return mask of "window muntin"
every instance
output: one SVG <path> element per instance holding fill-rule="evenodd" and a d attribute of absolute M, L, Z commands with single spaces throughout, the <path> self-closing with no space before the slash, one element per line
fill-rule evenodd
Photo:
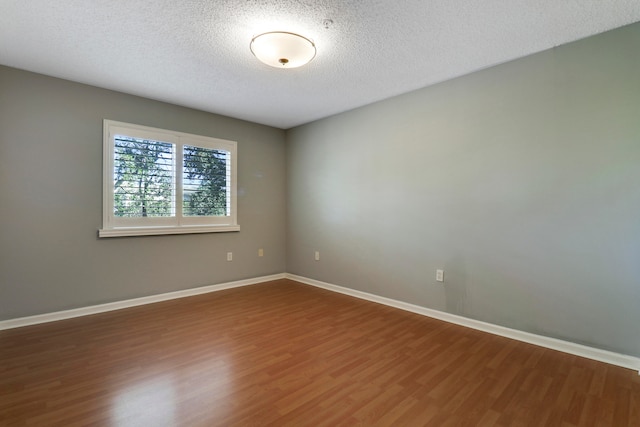
<path fill-rule="evenodd" d="M 236 181 L 237 143 L 230 141 L 105 120 L 104 125 L 104 141 L 103 190 L 104 196 L 103 227 L 98 234 L 102 237 L 109 237 L 129 235 L 170 234 L 228 231 L 238 231 L 236 208 Z"/>

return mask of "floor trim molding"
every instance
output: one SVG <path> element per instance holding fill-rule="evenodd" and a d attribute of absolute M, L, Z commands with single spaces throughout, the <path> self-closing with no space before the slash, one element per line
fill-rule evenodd
<path fill-rule="evenodd" d="M 286 278 L 301 283 L 407 311 L 455 324 L 528 343 L 582 357 L 634 370 L 640 374 L 640 358 L 591 347 L 579 344 L 517 330 L 456 315 L 348 288 L 288 273 L 272 275 L 194 288 L 103 304 L 0 321 L 0 330 L 5 330 L 106 312 L 158 302 L 187 297 Z"/>
<path fill-rule="evenodd" d="M 305 284 L 344 294 L 354 297 L 389 306 L 451 323 L 528 343 L 582 357 L 634 370 L 640 374 L 640 358 L 591 347 L 566 341 L 517 330 L 456 315 L 368 293 L 292 274 L 287 273 L 286 278 Z"/>
<path fill-rule="evenodd" d="M 274 280 L 284 279 L 286 277 L 285 273 L 279 274 L 205 286 L 143 297 L 91 306 L 43 314 L 0 321 L 0 330 L 16 328 L 67 319 L 106 312 L 153 303 L 192 296 L 234 288 L 256 284 Z"/>

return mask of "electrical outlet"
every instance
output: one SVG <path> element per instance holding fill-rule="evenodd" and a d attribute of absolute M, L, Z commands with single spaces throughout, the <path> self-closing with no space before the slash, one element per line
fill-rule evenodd
<path fill-rule="evenodd" d="M 231 261 L 233 260 L 233 256 L 232 252 L 227 252 L 227 261 Z"/>
<path fill-rule="evenodd" d="M 258 251 L 258 255 L 259 257 L 263 257 L 264 256 L 264 252 L 262 248 L 261 247 Z"/>
<path fill-rule="evenodd" d="M 315 251 L 315 260 L 318 261 L 320 260 L 320 253 L 319 251 Z"/>
<path fill-rule="evenodd" d="M 444 270 L 438 269 L 436 271 L 436 281 L 440 282 L 444 282 Z"/>

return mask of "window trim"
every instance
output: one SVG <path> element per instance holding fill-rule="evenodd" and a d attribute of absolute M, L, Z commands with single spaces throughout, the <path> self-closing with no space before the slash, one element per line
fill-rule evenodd
<path fill-rule="evenodd" d="M 144 236 L 157 235 L 206 233 L 239 231 L 240 227 L 237 221 L 237 142 L 198 135 L 104 119 L 103 124 L 103 221 L 102 228 L 98 230 L 98 237 Z M 222 217 L 182 217 L 182 166 L 177 160 L 182 158 L 182 154 L 176 158 L 175 176 L 174 176 L 176 217 L 122 220 L 114 218 L 114 194 L 113 177 L 115 149 L 115 134 L 172 143 L 176 145 L 176 152 L 181 151 L 183 146 L 187 145 L 229 151 L 231 159 L 230 164 L 230 215 Z M 131 225 L 125 224 L 130 221 Z"/>

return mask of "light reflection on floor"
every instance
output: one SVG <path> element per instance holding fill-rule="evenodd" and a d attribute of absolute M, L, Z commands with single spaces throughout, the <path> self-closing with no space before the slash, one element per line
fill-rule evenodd
<path fill-rule="evenodd" d="M 117 391 L 111 402 L 110 425 L 114 427 L 153 426 L 153 427 L 176 426 L 186 422 L 190 418 L 214 420 L 223 420 L 232 409 L 228 398 L 234 390 L 232 370 L 233 366 L 225 355 L 219 353 L 214 356 L 204 357 L 200 362 L 175 369 L 173 373 L 147 377 L 136 382 L 132 377 L 129 382 Z"/>
<path fill-rule="evenodd" d="M 171 376 L 166 375 L 149 379 L 124 389 L 118 393 L 112 401 L 111 416 L 113 426 L 171 426 L 176 425 L 176 394 L 173 381 Z"/>

